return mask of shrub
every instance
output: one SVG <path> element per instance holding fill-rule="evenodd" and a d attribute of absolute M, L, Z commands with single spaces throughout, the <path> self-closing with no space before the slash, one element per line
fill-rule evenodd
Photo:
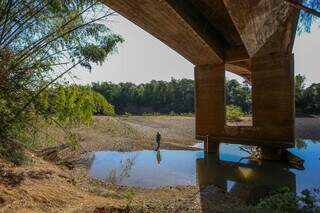
<path fill-rule="evenodd" d="M 179 114 L 173 111 L 170 111 L 169 116 L 178 116 Z"/>
<path fill-rule="evenodd" d="M 183 113 L 179 114 L 182 116 L 189 117 L 194 117 L 194 113 L 190 113 L 192 112 L 188 113 Z"/>
<path fill-rule="evenodd" d="M 95 114 L 102 115 L 107 115 L 111 116 L 115 115 L 115 113 L 114 106 L 107 102 L 107 100 L 99 93 L 92 91 L 93 93 L 95 105 Z"/>
<path fill-rule="evenodd" d="M 246 208 L 240 210 L 239 212 L 254 213 L 294 213 L 292 212 L 299 213 L 315 213 L 320 212 L 319 206 L 317 206 L 317 202 L 319 202 L 319 189 L 310 190 L 306 190 L 302 191 L 301 195 L 297 195 L 288 188 L 284 187 L 279 189 L 274 192 L 268 197 L 262 200 L 255 206 L 250 206 Z"/>
<path fill-rule="evenodd" d="M 17 113 L 11 104 L 19 105 L 18 101 L 11 103 L 0 97 L 0 128 L 0 158 L 6 159 L 17 164 L 21 164 L 27 159 L 24 153 L 25 149 L 32 149 L 41 144 L 49 142 L 48 134 L 44 126 L 53 124 L 63 128 L 65 135 L 65 141 L 76 148 L 78 136 L 71 131 L 73 127 L 83 124 L 89 124 L 92 120 L 93 114 L 108 115 L 114 115 L 114 107 L 101 95 L 93 91 L 91 88 L 81 86 L 73 85 L 71 86 L 61 86 L 44 90 L 33 102 L 27 110 L 19 116 L 14 117 Z M 47 137 L 41 138 L 44 134 Z"/>
<path fill-rule="evenodd" d="M 87 124 L 91 121 L 93 115 L 115 115 L 114 107 L 100 94 L 87 87 L 74 85 L 70 86 L 60 86 L 56 88 L 52 88 L 44 91 L 39 102 L 47 104 L 37 104 L 37 110 L 42 112 L 42 114 L 48 117 L 52 116 L 56 118 L 60 121 L 78 125 L 82 123 Z"/>
<path fill-rule="evenodd" d="M 150 112 L 146 113 L 143 113 L 142 116 L 158 116 L 162 115 L 158 112 Z"/>
<path fill-rule="evenodd" d="M 241 111 L 240 107 L 232 105 L 230 105 L 226 107 L 226 116 L 228 121 L 241 121 L 241 117 L 245 116 L 243 115 L 245 114 Z"/>
<path fill-rule="evenodd" d="M 122 115 L 125 117 L 133 116 L 132 115 L 132 114 L 128 112 L 126 112 Z"/>

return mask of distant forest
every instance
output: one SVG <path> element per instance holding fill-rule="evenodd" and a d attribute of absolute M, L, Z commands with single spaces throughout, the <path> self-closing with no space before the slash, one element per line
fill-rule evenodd
<path fill-rule="evenodd" d="M 92 89 L 101 94 L 115 107 L 115 113 L 120 114 L 129 113 L 133 114 L 154 113 L 164 113 L 162 114 L 175 113 L 179 114 L 186 113 L 194 113 L 194 80 L 186 79 L 177 80 L 172 78 L 170 82 L 162 81 L 156 81 L 154 80 L 148 83 L 138 85 L 131 83 L 122 83 L 116 84 L 109 82 L 92 83 Z M 306 88 L 305 82 L 306 78 L 301 75 L 296 75 L 296 103 L 297 111 L 308 114 L 320 114 L 320 83 L 315 83 Z M 226 80 L 226 105 L 233 105 L 239 107 L 243 113 L 251 113 L 251 88 L 249 84 L 245 82 L 241 83 L 237 80 L 233 79 L 231 80 Z"/>
<path fill-rule="evenodd" d="M 94 83 L 92 85 L 93 90 L 102 94 L 110 103 L 114 105 L 116 114 L 132 113 L 130 114 L 157 113 L 161 113 L 165 114 L 170 113 L 194 113 L 194 81 L 189 79 L 180 79 L 182 80 L 171 79 L 171 82 L 161 81 L 156 81 L 154 80 L 148 83 L 138 85 L 131 83 L 123 83 L 115 84 L 110 82 Z M 226 83 L 226 88 L 227 92 L 226 101 L 226 105 L 234 105 L 240 107 L 242 111 L 247 113 L 251 111 L 251 90 L 248 84 L 242 84 L 235 80 L 228 80 Z"/>

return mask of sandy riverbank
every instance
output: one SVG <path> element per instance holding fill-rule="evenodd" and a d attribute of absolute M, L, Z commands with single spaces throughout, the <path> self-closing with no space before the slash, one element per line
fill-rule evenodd
<path fill-rule="evenodd" d="M 202 212 L 237 209 L 246 205 L 236 198 L 215 187 L 200 188 L 196 186 L 165 187 L 154 189 L 148 189 L 118 186 L 97 181 L 87 177 L 87 167 L 82 165 L 70 170 L 62 166 L 55 165 L 29 153 L 30 163 L 18 167 L 4 161 L 0 161 L 0 212 L 118 212 Z M 95 123 L 88 127 L 82 127 L 76 130 L 80 137 L 81 151 L 95 151 L 104 150 L 125 151 L 151 149 L 155 148 L 154 135 L 159 131 L 162 135 L 162 149 L 196 149 L 190 147 L 198 141 L 193 139 L 194 133 L 194 117 L 166 116 L 153 116 L 147 117 L 131 116 L 129 117 L 95 117 Z M 296 133 L 297 137 L 313 139 L 320 139 L 320 118 L 298 118 L 296 122 Z M 56 136 L 59 137 L 59 131 Z"/>

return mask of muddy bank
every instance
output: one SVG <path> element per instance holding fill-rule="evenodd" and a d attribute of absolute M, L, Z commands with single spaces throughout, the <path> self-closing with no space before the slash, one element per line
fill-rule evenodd
<path fill-rule="evenodd" d="M 118 186 L 91 179 L 86 174 L 86 168 L 82 167 L 69 171 L 64 168 L 54 165 L 36 157 L 32 157 L 30 164 L 18 167 L 6 162 L 0 161 L 0 212 L 107 212 L 206 212 L 213 209 L 218 210 L 224 209 L 239 208 L 245 205 L 218 188 L 212 186 L 204 188 L 192 186 L 165 187 L 150 189 L 132 187 Z"/>

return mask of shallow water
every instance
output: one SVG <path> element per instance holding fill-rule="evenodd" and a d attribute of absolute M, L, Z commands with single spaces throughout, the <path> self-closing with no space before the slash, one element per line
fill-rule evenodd
<path fill-rule="evenodd" d="M 305 170 L 299 170 L 290 167 L 284 163 L 267 161 L 254 161 L 247 159 L 249 153 L 240 150 L 240 145 L 220 144 L 220 156 L 208 154 L 205 155 L 203 151 L 182 151 L 170 150 L 150 151 L 150 150 L 131 152 L 114 152 L 110 151 L 102 152 L 96 152 L 89 171 L 89 175 L 104 181 L 122 185 L 144 187 L 154 187 L 184 185 L 197 185 L 204 186 L 212 184 L 229 192 L 236 193 L 245 196 L 249 193 L 261 193 L 282 187 L 288 187 L 293 191 L 300 192 L 305 189 L 320 188 L 320 141 L 302 140 L 297 143 L 299 148 L 292 148 L 290 151 L 301 158 L 305 160 Z"/>

